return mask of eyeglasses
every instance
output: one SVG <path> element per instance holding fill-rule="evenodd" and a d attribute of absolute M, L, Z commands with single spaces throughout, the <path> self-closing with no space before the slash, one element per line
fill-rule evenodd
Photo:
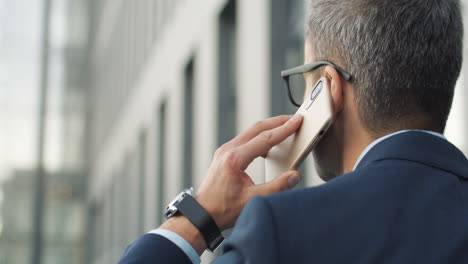
<path fill-rule="evenodd" d="M 326 61 L 320 61 L 308 64 L 307 64 L 280 72 L 283 79 L 288 92 L 288 96 L 292 104 L 298 107 L 300 107 L 303 101 L 305 94 L 306 90 L 306 86 L 305 81 L 302 74 L 309 72 L 322 66 L 327 65 L 334 67 L 338 72 L 346 81 L 350 81 L 352 78 L 352 76 L 338 66 L 330 62 Z M 291 89 L 291 86 L 294 86 L 294 89 Z"/>

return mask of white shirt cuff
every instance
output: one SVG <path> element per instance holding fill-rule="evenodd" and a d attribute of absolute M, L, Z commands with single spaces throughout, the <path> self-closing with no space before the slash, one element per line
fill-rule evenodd
<path fill-rule="evenodd" d="M 198 254 L 190 244 L 183 238 L 177 234 L 171 231 L 163 229 L 155 229 L 147 233 L 149 234 L 153 234 L 160 235 L 166 238 L 175 244 L 186 254 L 193 264 L 198 264 L 201 262 L 200 258 Z"/>

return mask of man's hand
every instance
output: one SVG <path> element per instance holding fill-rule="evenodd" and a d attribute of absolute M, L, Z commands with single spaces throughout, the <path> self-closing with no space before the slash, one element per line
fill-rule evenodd
<path fill-rule="evenodd" d="M 257 185 L 256 186 L 245 170 L 253 160 L 260 156 L 265 157 L 270 149 L 284 140 L 291 135 L 299 128 L 302 121 L 302 116 L 296 114 L 294 117 L 288 116 L 278 116 L 258 122 L 243 132 L 238 136 L 218 149 L 195 198 L 208 212 L 213 218 L 220 229 L 224 230 L 233 226 L 243 208 L 250 199 L 258 195 L 267 195 L 293 188 L 300 180 L 302 175 L 297 171 L 286 172 L 269 182 Z M 206 248 L 206 244 L 198 229 L 194 226 L 182 215 L 172 217 L 159 228 L 170 230 L 182 236 L 200 255 Z"/>
<path fill-rule="evenodd" d="M 291 116 L 281 116 L 275 117 L 258 122 L 243 132 L 238 136 L 218 149 L 215 154 L 211 165 L 203 181 L 195 198 L 210 214 L 214 219 L 220 229 L 223 230 L 232 227 L 246 203 L 255 196 L 260 195 L 267 195 L 292 188 L 299 182 L 301 177 L 299 171 L 289 171 L 279 176 L 270 182 L 258 185 L 255 185 L 250 176 L 244 172 L 253 160 L 260 156 L 265 157 L 270 149 L 284 140 L 298 129 L 302 121 L 302 116 L 296 114 L 292 119 Z"/>

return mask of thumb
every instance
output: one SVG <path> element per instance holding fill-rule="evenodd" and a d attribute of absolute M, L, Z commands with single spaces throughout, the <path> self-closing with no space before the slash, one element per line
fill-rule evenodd
<path fill-rule="evenodd" d="M 288 171 L 275 178 L 269 182 L 262 184 L 256 186 L 256 194 L 264 196 L 272 194 L 278 192 L 291 189 L 295 187 L 300 181 L 302 177 L 300 171 Z"/>

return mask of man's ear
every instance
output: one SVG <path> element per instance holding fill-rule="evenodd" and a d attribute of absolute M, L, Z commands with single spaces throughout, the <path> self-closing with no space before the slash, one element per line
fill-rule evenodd
<path fill-rule="evenodd" d="M 324 70 L 325 77 L 329 79 L 330 81 L 330 93 L 332 100 L 333 107 L 334 113 L 335 115 L 342 111 L 344 107 L 344 86 L 345 84 L 341 76 L 335 68 L 331 66 L 326 66 Z"/>

